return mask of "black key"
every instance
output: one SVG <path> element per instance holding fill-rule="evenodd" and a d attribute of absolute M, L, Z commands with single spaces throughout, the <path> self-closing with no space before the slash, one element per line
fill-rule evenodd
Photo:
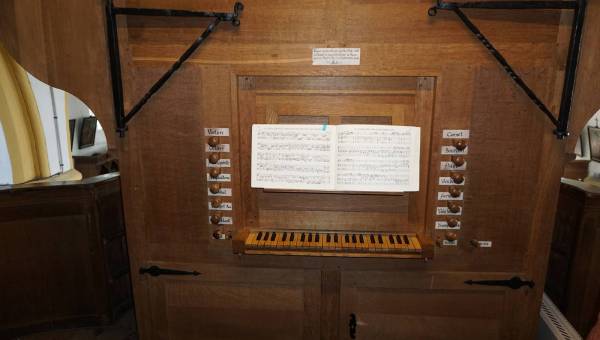
<path fill-rule="evenodd" d="M 269 237 L 269 232 L 265 232 L 263 239 L 263 241 L 266 241 Z"/>
<path fill-rule="evenodd" d="M 350 243 L 349 236 L 348 234 L 345 234 L 345 241 L 346 243 Z"/>
<path fill-rule="evenodd" d="M 359 240 L 361 244 L 364 243 L 364 239 L 362 234 L 359 235 Z"/>
<path fill-rule="evenodd" d="M 375 238 L 373 234 L 372 235 L 371 233 L 370 238 L 371 243 L 375 243 Z"/>
<path fill-rule="evenodd" d="M 409 244 L 409 240 L 407 236 L 405 235 L 403 235 L 403 237 L 405 244 L 409 245 L 407 244 Z"/>
<path fill-rule="evenodd" d="M 396 235 L 395 238 L 396 238 L 396 242 L 399 244 L 403 244 L 402 240 L 399 235 Z"/>
<path fill-rule="evenodd" d="M 259 241 L 262 237 L 262 232 L 260 232 L 257 234 L 256 241 Z"/>
<path fill-rule="evenodd" d="M 290 242 L 293 242 L 295 237 L 295 233 L 292 232 L 290 238 Z"/>
<path fill-rule="evenodd" d="M 331 242 L 331 235 L 329 234 L 327 234 L 326 241 L 326 242 L 330 243 L 328 242 Z"/>
<path fill-rule="evenodd" d="M 270 239 L 271 241 L 275 241 L 276 237 L 276 232 L 273 232 Z"/>
<path fill-rule="evenodd" d="M 334 242 L 337 243 L 338 243 L 338 234 L 334 234 Z"/>
<path fill-rule="evenodd" d="M 284 232 L 282 237 L 282 241 L 285 242 L 287 238 L 287 232 Z"/>
<path fill-rule="evenodd" d="M 318 242 L 316 243 L 320 242 L 320 236 L 317 232 L 315 235 L 315 242 Z"/>
<path fill-rule="evenodd" d="M 383 244 L 383 239 L 381 234 L 379 234 L 378 237 L 378 242 L 381 244 Z"/>
<path fill-rule="evenodd" d="M 308 238 L 308 242 L 311 243 L 312 241 L 312 237 L 313 239 L 312 234 L 313 233 L 309 233 Z"/>
<path fill-rule="evenodd" d="M 394 239 L 392 235 L 389 235 L 389 240 L 390 244 L 394 244 L 395 243 Z"/>
<path fill-rule="evenodd" d="M 357 243 L 357 241 L 356 234 L 352 234 L 352 243 Z"/>
<path fill-rule="evenodd" d="M 305 233 L 302 233 L 301 238 L 301 242 L 304 242 L 305 240 Z"/>

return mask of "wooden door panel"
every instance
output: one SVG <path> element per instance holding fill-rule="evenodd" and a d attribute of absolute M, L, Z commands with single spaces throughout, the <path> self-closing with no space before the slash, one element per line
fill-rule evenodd
<path fill-rule="evenodd" d="M 506 322 L 504 317 L 507 295 L 503 288 L 486 287 L 482 288 L 463 285 L 465 278 L 459 275 L 391 273 L 379 272 L 342 272 L 340 316 L 340 334 L 342 339 L 349 339 L 348 321 L 351 314 L 355 314 L 357 321 L 357 339 L 501 339 Z"/>
<path fill-rule="evenodd" d="M 200 268 L 194 267 L 203 273 L 196 279 L 182 278 L 154 279 L 150 286 L 150 293 L 158 302 L 155 309 L 154 322 L 163 327 L 157 339 L 238 339 L 244 338 L 261 339 L 317 339 L 319 330 L 320 286 L 320 271 L 236 268 L 205 265 Z"/>

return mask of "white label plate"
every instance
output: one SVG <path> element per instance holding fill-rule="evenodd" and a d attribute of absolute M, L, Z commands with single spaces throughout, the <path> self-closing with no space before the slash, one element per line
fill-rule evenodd
<path fill-rule="evenodd" d="M 217 167 L 228 168 L 231 166 L 231 162 L 230 159 L 219 159 L 217 163 L 218 164 L 214 164 L 210 163 L 208 159 L 206 159 L 206 166 L 209 167 Z"/>
<path fill-rule="evenodd" d="M 470 130 L 455 130 L 450 129 L 446 130 L 443 130 L 443 138 L 450 139 L 468 139 L 469 137 Z"/>
<path fill-rule="evenodd" d="M 453 181 L 451 177 L 440 177 L 439 180 L 439 185 L 449 185 L 460 186 L 464 186 L 464 185 L 466 181 L 466 177 L 461 184 L 457 184 Z"/>
<path fill-rule="evenodd" d="M 208 173 L 207 175 L 207 181 L 212 182 L 230 182 L 231 180 L 231 174 L 221 174 L 216 178 L 212 178 Z"/>
<path fill-rule="evenodd" d="M 205 151 L 208 152 L 230 152 L 230 145 L 228 144 L 220 144 L 214 147 L 211 146 L 207 144 L 206 145 Z"/>
<path fill-rule="evenodd" d="M 229 136 L 229 128 L 206 128 L 204 129 L 205 133 L 205 136 Z"/>
<path fill-rule="evenodd" d="M 463 193 L 461 192 L 459 197 L 452 197 L 449 192 L 438 192 L 438 200 L 454 200 L 458 201 L 459 200 L 463 200 Z"/>
<path fill-rule="evenodd" d="M 462 214 L 462 206 L 461 209 L 458 213 L 453 213 L 446 207 L 437 207 L 436 212 L 437 215 L 449 215 L 458 216 Z"/>
<path fill-rule="evenodd" d="M 467 155 L 468 153 L 468 145 L 465 149 L 461 150 L 456 149 L 454 146 L 442 146 L 441 149 L 441 154 L 444 155 Z"/>
<path fill-rule="evenodd" d="M 207 188 L 208 194 L 210 196 L 228 196 L 228 197 L 232 196 L 232 189 L 230 188 L 221 188 L 219 192 L 217 194 L 213 194 L 213 193 L 209 191 L 211 190 Z"/>
<path fill-rule="evenodd" d="M 466 170 L 467 164 L 467 162 L 460 166 L 456 166 L 453 162 L 449 161 L 442 161 L 440 166 L 440 170 Z"/>
<path fill-rule="evenodd" d="M 453 228 L 450 228 L 447 223 L 446 221 L 436 221 L 435 224 L 435 229 L 440 230 L 444 230 L 448 229 L 453 230 L 459 230 L 461 226 L 461 222 L 459 220 L 457 227 Z"/>
<path fill-rule="evenodd" d="M 228 216 L 223 216 L 221 219 L 219 224 L 222 225 L 229 225 L 233 224 L 233 218 Z M 211 218 L 209 215 L 208 217 L 208 222 L 212 224 L 211 222 Z"/>
<path fill-rule="evenodd" d="M 458 240 L 451 241 L 447 240 L 443 240 L 442 242 L 443 246 L 457 246 L 458 242 Z"/>
<path fill-rule="evenodd" d="M 492 241 L 478 241 L 479 245 L 479 247 L 484 248 L 491 248 L 492 246 Z"/>
<path fill-rule="evenodd" d="M 209 210 L 222 211 L 231 211 L 232 209 L 232 203 L 230 202 L 222 202 L 221 206 L 217 207 L 219 208 L 214 208 L 212 207 L 210 202 L 208 202 L 208 204 Z"/>
<path fill-rule="evenodd" d="M 360 65 L 361 48 L 313 48 L 312 53 L 312 65 Z"/>

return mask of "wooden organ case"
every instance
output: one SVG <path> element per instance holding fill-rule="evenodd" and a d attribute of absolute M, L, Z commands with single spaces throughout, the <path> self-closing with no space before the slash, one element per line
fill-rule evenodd
<path fill-rule="evenodd" d="M 535 335 L 565 150 L 578 136 L 560 142 L 553 134 L 554 127 L 454 15 L 446 11 L 433 18 L 426 14 L 433 3 L 418 1 L 351 0 L 272 1 L 246 0 L 239 28 L 221 23 L 199 48 L 129 122 L 122 138 L 110 134 L 108 142 L 119 147 L 124 205 L 132 272 L 132 278 L 140 339 L 531 339 Z M 418 192 L 402 193 L 313 192 L 257 189 L 250 186 L 251 124 L 356 124 L 409 125 L 421 127 L 420 183 Z M 66 0 L 60 5 L 34 0 L 36 11 L 29 11 L 26 2 L 4 1 L 0 13 L 16 14 L 3 22 L 0 36 L 7 49 L 34 74 L 80 96 L 95 112 L 108 132 L 114 125 L 104 1 Z M 553 110 L 558 108 L 571 25 L 570 10 L 479 10 L 465 10 L 540 97 Z M 203 18 L 120 15 L 117 22 L 126 109 L 132 107 L 201 33 L 210 21 Z M 208 0 L 114 0 L 115 7 L 170 8 L 193 11 L 230 11 L 235 2 Z M 312 48 L 342 48 L 361 48 L 360 65 L 312 65 Z M 578 91 L 574 111 L 572 131 L 579 131 L 593 111 L 582 103 L 597 103 L 595 92 Z M 587 23 L 597 30 L 600 5 L 592 0 Z M 32 40 L 14 33 L 24 26 L 47 32 Z M 584 34 L 583 53 L 599 43 Z M 588 55 L 583 61 L 590 72 L 599 66 Z M 59 39 L 60 33 L 72 36 L 73 47 Z M 60 18 L 66 14 L 73 18 L 68 27 Z"/>

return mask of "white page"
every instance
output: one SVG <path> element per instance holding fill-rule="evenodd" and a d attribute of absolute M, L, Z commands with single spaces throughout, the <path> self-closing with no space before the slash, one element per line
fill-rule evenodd
<path fill-rule="evenodd" d="M 420 128 L 407 126 L 377 125 L 339 125 L 337 129 L 337 153 L 336 190 L 345 191 L 373 191 L 394 192 L 419 191 Z"/>
<path fill-rule="evenodd" d="M 335 127 L 326 125 L 311 125 L 253 124 L 252 132 L 251 187 L 256 188 L 314 190 L 334 190 L 335 184 Z"/>

